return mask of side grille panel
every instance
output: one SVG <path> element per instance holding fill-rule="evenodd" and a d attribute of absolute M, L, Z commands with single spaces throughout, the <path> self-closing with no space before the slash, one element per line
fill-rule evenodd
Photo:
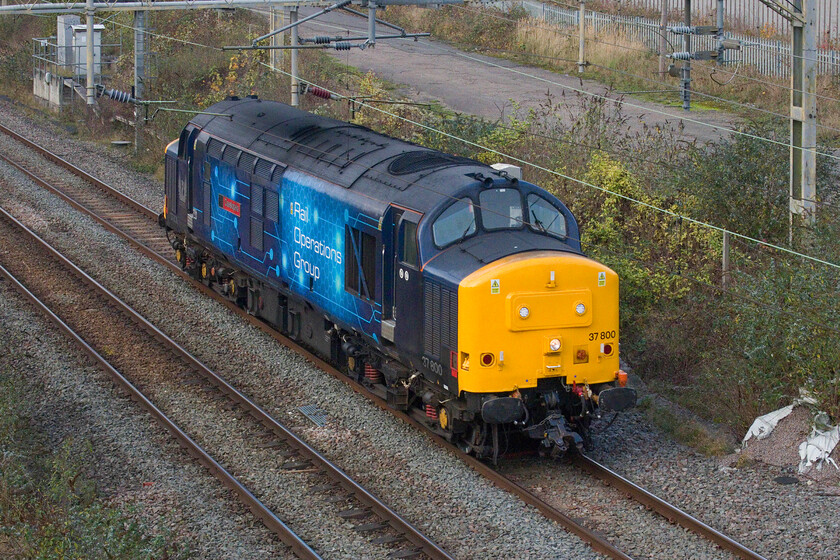
<path fill-rule="evenodd" d="M 457 293 L 435 282 L 426 280 L 424 287 L 425 312 L 424 321 L 424 350 L 427 355 L 438 357 L 443 357 L 445 347 L 454 351 L 457 347 Z"/>

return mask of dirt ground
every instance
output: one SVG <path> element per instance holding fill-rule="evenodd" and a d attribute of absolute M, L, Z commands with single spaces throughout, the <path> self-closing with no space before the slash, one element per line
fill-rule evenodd
<path fill-rule="evenodd" d="M 790 469 L 796 474 L 800 460 L 799 446 L 811 433 L 814 412 L 806 405 L 799 405 L 794 407 L 793 411 L 779 423 L 769 436 L 761 440 L 751 439 L 746 447 L 739 453 L 728 456 L 725 461 L 731 464 L 745 460 L 752 460 Z M 840 495 L 840 470 L 825 462 L 819 469 L 815 464 L 805 473 L 796 475 L 797 477 L 825 485 Z M 831 453 L 831 458 L 840 466 L 840 445 Z"/>

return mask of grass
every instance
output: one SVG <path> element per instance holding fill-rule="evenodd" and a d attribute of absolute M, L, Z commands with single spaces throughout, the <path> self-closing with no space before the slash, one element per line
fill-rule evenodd
<path fill-rule="evenodd" d="M 733 452 L 733 445 L 728 439 L 717 434 L 701 423 L 691 417 L 687 413 L 679 414 L 668 407 L 658 404 L 656 397 L 649 395 L 640 400 L 638 407 L 648 421 L 677 441 L 694 449 L 707 456 L 722 456 Z"/>
<path fill-rule="evenodd" d="M 166 530 L 148 526 L 131 510 L 112 507 L 98 494 L 95 481 L 84 475 L 94 459 L 93 446 L 89 441 L 67 438 L 54 449 L 48 445 L 48 438 L 31 415 L 43 389 L 31 376 L 23 376 L 5 367 L 0 373 L 0 556 L 7 558 L 64 559 L 81 560 L 107 558 L 130 560 L 175 559 L 188 557 L 189 550 L 179 545 Z M 23 363 L 28 358 L 16 355 L 17 350 L 11 349 L 3 360 L 7 363 Z"/>

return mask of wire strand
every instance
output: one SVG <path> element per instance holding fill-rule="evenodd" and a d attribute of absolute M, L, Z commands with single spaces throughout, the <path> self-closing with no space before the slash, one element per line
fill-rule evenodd
<path fill-rule="evenodd" d="M 825 265 L 840 270 L 840 264 L 829 261 L 782 246 L 771 243 L 690 217 L 634 198 L 545 167 L 543 166 L 457 136 L 364 102 L 357 100 L 357 104 L 416 126 L 488 152 L 494 153 L 510 160 L 605 193 L 674 218 L 683 219 L 693 224 L 749 241 L 788 254 Z M 282 69 L 273 68 L 267 64 L 260 61 L 260 64 L 286 75 L 291 75 Z M 314 84 L 336 95 L 343 97 L 337 92 L 318 84 Z"/>

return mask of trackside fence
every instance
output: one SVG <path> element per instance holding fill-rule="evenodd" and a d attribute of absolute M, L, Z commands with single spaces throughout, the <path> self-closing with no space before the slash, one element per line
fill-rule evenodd
<path fill-rule="evenodd" d="M 734 33 L 726 33 L 727 37 L 741 41 L 743 46 L 740 50 L 730 50 L 725 52 L 724 63 L 730 65 L 742 64 L 751 66 L 763 75 L 781 77 L 790 76 L 791 60 L 791 47 L 789 42 L 755 37 Z M 653 52 L 658 52 L 661 35 L 660 22 L 648 18 L 619 16 L 586 10 L 585 17 L 586 27 L 592 32 L 601 35 L 620 34 L 643 44 Z M 494 2 L 489 4 L 506 11 L 519 6 L 531 16 L 562 28 L 578 28 L 580 15 L 577 9 L 565 8 L 531 0 L 524 0 L 520 2 Z M 840 51 L 831 49 L 817 49 L 818 73 L 822 75 L 833 75 L 840 74 Z M 717 40 L 711 36 L 693 36 L 692 41 L 692 51 L 717 50 Z M 676 50 L 682 50 L 682 37 L 665 32 L 666 36 Z M 671 25 L 680 24 L 672 21 Z"/>

